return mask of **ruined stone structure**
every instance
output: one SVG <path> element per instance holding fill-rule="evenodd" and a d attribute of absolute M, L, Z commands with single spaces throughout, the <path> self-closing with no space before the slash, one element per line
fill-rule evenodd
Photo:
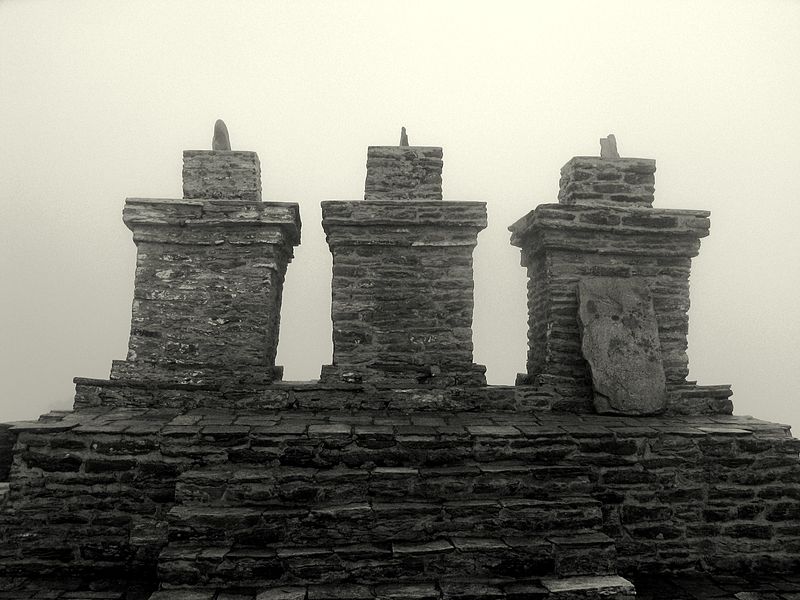
<path fill-rule="evenodd" d="M 128 360 L 113 363 L 110 380 L 77 379 L 74 410 L 49 413 L 37 421 L 0 426 L 0 477 L 10 480 L 0 515 L 0 583 L 22 598 L 55 597 L 64 590 L 91 589 L 58 597 L 250 600 L 631 598 L 642 575 L 710 573 L 729 583 L 748 573 L 796 573 L 800 567 L 800 445 L 786 426 L 733 415 L 729 388 L 685 381 L 689 265 L 709 227 L 708 212 L 652 209 L 655 163 L 645 159 L 575 157 L 563 169 L 559 204 L 541 205 L 510 228 L 530 277 L 528 369 L 513 386 L 486 386 L 482 367 L 472 363 L 472 251 L 486 220 L 485 204 L 441 200 L 441 148 L 404 146 L 369 148 L 365 200 L 323 203 L 323 224 L 333 256 L 332 307 L 334 353 L 318 382 L 282 382 L 275 360 L 283 281 L 300 229 L 297 205 L 261 201 L 258 159 L 253 152 L 185 152 L 183 200 L 128 199 L 123 216 L 139 249 Z"/>

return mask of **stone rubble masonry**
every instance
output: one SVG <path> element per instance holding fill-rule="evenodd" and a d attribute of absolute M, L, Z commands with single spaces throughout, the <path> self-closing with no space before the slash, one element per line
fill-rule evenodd
<path fill-rule="evenodd" d="M 274 365 L 278 339 L 283 283 L 286 270 L 301 235 L 298 204 L 254 201 L 239 198 L 148 199 L 128 198 L 122 218 L 132 232 L 137 248 L 137 263 L 129 345 L 127 360 L 112 362 L 111 379 L 145 379 L 200 384 L 219 382 L 259 384 L 281 378 L 281 368 Z M 233 157 L 230 152 L 199 153 L 203 161 L 212 161 L 218 153 L 226 160 Z M 224 186 L 210 191 L 224 193 Z"/>
<path fill-rule="evenodd" d="M 406 146 L 402 147 L 372 146 L 368 148 L 367 169 L 364 199 L 369 201 L 376 200 L 442 200 L 442 183 L 443 153 L 441 147 Z"/>
<path fill-rule="evenodd" d="M 594 206 L 628 206 L 651 207 L 653 203 L 656 165 L 654 159 L 628 158 L 604 159 L 596 157 L 574 157 L 562 167 L 558 198 L 559 203 L 570 205 L 579 204 Z"/>
<path fill-rule="evenodd" d="M 479 231 L 486 227 L 486 204 L 478 202 L 443 202 L 441 192 L 442 149 L 437 147 L 404 147 L 369 147 L 364 201 L 328 201 L 322 203 L 323 225 L 333 257 L 332 301 L 333 341 L 333 363 L 322 367 L 321 379 L 325 382 L 366 382 L 398 386 L 424 383 L 434 387 L 485 384 L 485 367 L 473 363 L 472 323 L 473 311 L 473 253 Z"/>
<path fill-rule="evenodd" d="M 183 152 L 183 189 L 184 199 L 234 199 L 250 201 L 261 201 L 261 175 L 258 154 L 250 151 L 220 151 L 188 150 Z"/>
<path fill-rule="evenodd" d="M 423 414 L 439 411 L 476 412 L 484 411 L 529 413 L 535 411 L 554 411 L 558 413 L 592 413 L 593 409 L 587 391 L 570 378 L 538 376 L 531 386 L 464 386 L 432 387 L 428 382 L 405 385 L 400 389 L 366 383 L 326 382 L 274 382 L 270 384 L 230 386 L 226 385 L 203 385 L 137 380 L 109 380 L 76 378 L 75 409 L 125 408 L 206 409 L 259 411 L 264 410 L 339 410 L 392 411 Z M 712 415 L 730 415 L 733 409 L 730 386 L 699 386 L 692 382 L 668 390 L 666 414 L 691 416 Z"/>
<path fill-rule="evenodd" d="M 9 497 L 0 510 L 0 576 L 75 576 L 160 582 L 163 589 L 197 586 L 242 587 L 332 584 L 347 581 L 367 585 L 457 577 L 475 581 L 542 578 L 601 575 L 692 571 L 736 574 L 772 572 L 796 573 L 800 567 L 800 444 L 786 426 L 741 416 L 669 417 L 611 417 L 552 413 L 443 412 L 422 414 L 378 411 L 354 411 L 87 408 L 47 415 L 37 422 L 12 425 L 16 441 Z"/>
<path fill-rule="evenodd" d="M 531 382 L 540 374 L 569 378 L 586 383 L 591 381 L 586 362 L 581 352 L 581 338 L 577 316 L 578 306 L 577 288 L 579 280 L 588 277 L 636 277 L 645 281 L 652 295 L 668 389 L 685 389 L 688 372 L 687 344 L 689 297 L 689 279 L 691 259 L 698 254 L 701 238 L 709 234 L 709 211 L 654 209 L 646 202 L 627 202 L 610 196 L 606 201 L 570 196 L 573 184 L 569 176 L 562 177 L 560 204 L 542 204 L 510 227 L 512 244 L 521 248 L 521 264 L 528 272 L 528 346 L 527 373 L 517 378 L 520 384 Z M 601 159 L 579 157 L 568 162 L 564 172 L 568 174 L 596 165 L 587 182 L 616 176 L 633 181 L 637 169 L 652 174 L 655 168 L 653 161 L 642 159 Z"/>

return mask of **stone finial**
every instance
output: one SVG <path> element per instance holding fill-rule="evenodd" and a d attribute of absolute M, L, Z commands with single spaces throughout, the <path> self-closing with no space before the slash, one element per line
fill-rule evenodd
<path fill-rule="evenodd" d="M 223 120 L 219 119 L 215 122 L 214 130 L 214 134 L 212 142 L 212 150 L 216 151 L 220 150 L 225 151 L 230 151 L 231 148 L 229 136 L 227 128 Z"/>
<path fill-rule="evenodd" d="M 600 141 L 601 150 L 600 157 L 603 159 L 609 159 L 620 158 L 617 148 L 616 141 L 614 134 L 610 134 L 605 138 L 601 138 Z"/>
<path fill-rule="evenodd" d="M 409 146 L 409 142 L 405 127 L 401 127 L 401 134 L 399 146 L 404 147 L 405 147 Z"/>

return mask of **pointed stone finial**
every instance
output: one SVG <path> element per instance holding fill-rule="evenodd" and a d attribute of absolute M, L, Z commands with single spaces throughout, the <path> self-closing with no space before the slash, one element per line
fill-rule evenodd
<path fill-rule="evenodd" d="M 600 139 L 601 150 L 600 157 L 604 159 L 620 158 L 617 148 L 616 141 L 614 134 L 610 134 L 605 138 Z"/>
<path fill-rule="evenodd" d="M 401 127 L 401 134 L 399 146 L 403 147 L 404 146 L 409 146 L 409 143 L 405 127 Z"/>
<path fill-rule="evenodd" d="M 212 150 L 221 150 L 230 151 L 231 149 L 228 131 L 226 126 L 223 120 L 219 119 L 215 122 L 214 130 L 214 134 L 212 142 Z"/>

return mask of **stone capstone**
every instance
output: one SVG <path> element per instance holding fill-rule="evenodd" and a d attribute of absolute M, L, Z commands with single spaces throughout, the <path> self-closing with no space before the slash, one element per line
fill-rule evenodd
<path fill-rule="evenodd" d="M 589 364 L 593 383 L 595 409 L 600 413 L 635 415 L 662 413 L 666 404 L 666 381 L 662 360 L 657 321 L 650 292 L 644 280 L 632 278 L 599 277 L 582 279 L 578 284 L 579 308 L 583 355 Z"/>
<path fill-rule="evenodd" d="M 231 150 L 229 135 L 226 125 L 223 120 L 219 119 L 215 122 L 214 135 L 212 141 L 212 150 L 216 151 L 220 150 L 227 151 Z"/>
<path fill-rule="evenodd" d="M 601 158 L 604 159 L 620 158 L 617 148 L 616 137 L 612 134 L 610 134 L 606 137 L 600 139 L 601 151 Z"/>

